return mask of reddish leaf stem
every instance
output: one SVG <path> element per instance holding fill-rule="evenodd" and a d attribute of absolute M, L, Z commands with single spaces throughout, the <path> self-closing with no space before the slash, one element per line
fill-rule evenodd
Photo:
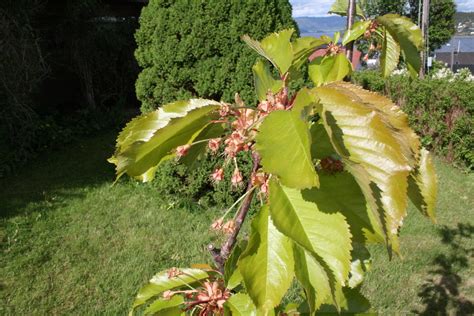
<path fill-rule="evenodd" d="M 222 273 L 224 273 L 224 268 L 226 261 L 230 255 L 237 241 L 237 237 L 241 229 L 243 223 L 249 210 L 254 193 L 252 182 L 252 177 L 250 175 L 249 179 L 246 192 L 252 190 L 246 197 L 243 202 L 239 210 L 235 219 L 235 228 L 232 234 L 228 238 L 222 246 L 220 251 L 211 247 L 209 249 L 216 263 L 218 270 Z M 259 166 L 260 158 L 256 152 L 252 152 L 253 163 L 252 174 L 256 173 Z"/>

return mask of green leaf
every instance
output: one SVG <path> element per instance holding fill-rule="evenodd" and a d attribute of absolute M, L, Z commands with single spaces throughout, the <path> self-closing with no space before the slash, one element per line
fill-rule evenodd
<path fill-rule="evenodd" d="M 400 46 L 404 58 L 411 75 L 415 78 L 417 76 L 421 66 L 420 52 L 423 48 L 423 37 L 420 30 L 409 18 L 400 16 L 395 14 L 388 14 L 377 18 L 377 21 L 384 26 L 393 38 Z"/>
<path fill-rule="evenodd" d="M 231 254 L 227 260 L 224 267 L 224 278 L 226 282 L 226 287 L 229 289 L 233 289 L 239 285 L 240 285 L 242 281 L 242 277 L 240 272 L 237 266 L 239 258 L 243 251 L 247 246 L 247 241 L 242 241 L 236 245 L 233 250 Z"/>
<path fill-rule="evenodd" d="M 163 314 L 159 312 L 162 312 L 166 313 L 166 310 L 172 309 L 173 307 L 175 308 L 184 303 L 184 298 L 180 295 L 176 295 L 172 297 L 173 298 L 167 300 L 163 299 L 158 299 L 151 304 L 147 308 L 144 312 L 144 315 L 163 315 Z M 181 309 L 180 312 L 182 312 Z"/>
<path fill-rule="evenodd" d="M 231 312 L 231 315 L 236 316 L 256 316 L 257 314 L 256 308 L 251 298 L 246 294 L 242 293 L 238 293 L 231 296 L 226 302 L 224 306 L 228 307 Z"/>
<path fill-rule="evenodd" d="M 350 276 L 348 284 L 349 288 L 355 288 L 361 285 L 365 278 L 365 275 L 370 269 L 372 261 L 370 255 L 369 251 L 367 249 L 363 244 L 355 242 L 353 245 L 353 249 L 351 254 L 352 258 Z"/>
<path fill-rule="evenodd" d="M 313 106 L 315 106 L 317 100 L 316 100 L 315 96 L 308 88 L 304 87 L 305 88 L 300 89 L 294 99 L 292 105 L 291 113 L 305 121 L 310 113 L 312 112 Z"/>
<path fill-rule="evenodd" d="M 398 229 L 406 215 L 407 197 L 407 178 L 411 169 L 412 151 L 412 139 L 408 136 L 409 126 L 402 130 L 404 119 L 394 104 L 390 110 L 376 94 L 369 95 L 361 89 L 347 83 L 336 83 L 317 88 L 316 92 L 320 100 L 320 114 L 323 119 L 326 130 L 336 151 L 343 159 L 346 169 L 353 174 L 374 214 L 373 218 L 377 220 L 388 238 L 387 242 L 396 250 L 398 249 Z"/>
<path fill-rule="evenodd" d="M 292 29 L 286 29 L 288 30 L 283 30 L 277 33 L 273 33 L 266 37 L 260 42 L 252 39 L 247 35 L 242 36 L 242 40 L 259 54 L 271 62 L 279 71 L 282 77 L 287 72 L 291 65 L 293 60 L 293 52 L 290 40 L 294 30 Z"/>
<path fill-rule="evenodd" d="M 315 51 L 317 47 L 330 43 L 331 39 L 327 37 L 313 38 L 315 37 L 301 37 L 292 42 L 293 56 L 294 54 L 292 66 L 295 70 L 299 70 L 303 64 L 307 62 L 310 55 Z"/>
<path fill-rule="evenodd" d="M 386 29 L 382 27 L 382 31 L 376 33 L 380 33 L 380 37 L 382 41 L 382 49 L 380 59 L 380 65 L 383 77 L 388 77 L 397 66 L 399 62 L 400 52 L 400 47 L 399 45 L 392 36 Z"/>
<path fill-rule="evenodd" d="M 279 177 L 286 186 L 297 188 L 307 188 L 319 185 L 318 178 L 311 157 L 310 147 L 311 141 L 308 126 L 299 116 L 300 112 L 284 111 L 274 111 L 267 116 L 259 128 L 259 132 L 256 138 L 256 148 L 261 157 L 261 163 L 265 171 L 273 174 Z"/>
<path fill-rule="evenodd" d="M 340 37 L 340 32 L 336 32 L 333 34 L 333 38 L 332 42 L 336 44 L 339 43 Z"/>
<path fill-rule="evenodd" d="M 169 278 L 167 270 L 160 272 L 152 277 L 147 285 L 143 286 L 140 290 L 133 304 L 133 308 L 135 308 L 146 303 L 150 299 L 159 295 L 165 291 L 174 289 L 182 287 L 191 284 L 209 277 L 208 273 L 204 271 L 199 269 L 194 269 L 184 268 L 179 270 L 184 273 L 175 277 Z"/>
<path fill-rule="evenodd" d="M 289 316 L 299 316 L 301 315 L 298 309 L 300 305 L 301 304 L 289 302 L 285 307 L 283 311 L 284 315 Z"/>
<path fill-rule="evenodd" d="M 242 284 L 243 278 L 240 272 L 241 271 L 237 269 L 236 268 L 228 279 L 226 279 L 226 287 L 230 290 L 232 290 L 236 288 L 240 285 Z"/>
<path fill-rule="evenodd" d="M 145 181 L 151 179 L 157 165 L 174 155 L 170 152 L 177 147 L 191 142 L 210 122 L 215 117 L 211 114 L 219 108 L 220 103 L 214 101 L 201 99 L 192 99 L 188 101 L 180 101 L 168 104 L 159 109 L 151 114 L 145 114 L 131 121 L 120 134 L 117 140 L 117 147 L 114 156 L 109 159 L 109 162 L 114 163 L 116 167 L 117 179 L 125 173 L 131 176 L 141 178 Z M 146 173 L 146 177 L 142 176 Z"/>
<path fill-rule="evenodd" d="M 352 65 L 343 52 L 338 54 L 333 56 L 329 56 L 319 57 L 315 59 L 309 64 L 309 68 L 308 72 L 311 79 L 316 86 L 321 86 L 321 85 L 335 81 L 339 81 L 341 80 L 352 72 Z"/>
<path fill-rule="evenodd" d="M 263 206 L 251 224 L 252 229 L 247 248 L 241 256 L 239 260 L 238 266 L 242 275 L 245 286 L 249 295 L 259 310 L 266 314 L 279 304 L 287 290 L 291 285 L 294 273 L 294 262 L 292 248 L 290 240 L 278 231 L 273 224 L 269 216 L 268 206 Z"/>
<path fill-rule="evenodd" d="M 189 171 L 199 167 L 201 159 L 205 156 L 206 152 L 207 152 L 208 142 L 201 142 L 194 145 L 188 150 L 188 154 L 180 158 L 179 162 L 187 166 Z M 223 124 L 209 124 L 195 137 L 191 141 L 194 143 L 203 140 L 221 137 L 224 133 L 225 130 Z"/>
<path fill-rule="evenodd" d="M 367 20 L 361 20 L 363 21 L 358 21 L 353 24 L 352 28 L 347 31 L 346 32 L 343 37 L 342 41 L 342 45 L 344 46 L 348 43 L 356 40 L 363 35 L 371 23 L 373 21 Z"/>
<path fill-rule="evenodd" d="M 370 303 L 367 298 L 362 295 L 359 288 L 354 289 L 348 288 L 343 288 L 338 290 L 336 297 L 337 306 L 341 307 L 339 312 L 329 301 L 326 305 L 321 306 L 320 310 L 316 311 L 316 315 L 332 315 L 336 314 L 351 315 L 368 315 L 375 314 L 371 312 L 371 307 Z"/>
<path fill-rule="evenodd" d="M 329 277 L 323 266 L 312 256 L 301 247 L 294 243 L 295 273 L 297 279 L 305 291 L 307 301 L 310 309 L 310 314 L 314 313 L 323 303 L 331 299 L 332 295 L 332 288 Z"/>
<path fill-rule="evenodd" d="M 319 122 L 312 124 L 310 131 L 312 140 L 311 149 L 311 154 L 313 159 L 322 159 L 328 157 L 339 158 L 335 150 L 332 145 L 328 135 L 324 127 L 323 123 Z"/>
<path fill-rule="evenodd" d="M 260 60 L 255 63 L 255 64 L 252 68 L 254 76 L 254 80 L 257 96 L 260 101 L 266 100 L 268 91 L 270 91 L 275 94 L 283 88 L 284 84 L 282 80 L 274 79 L 268 64 L 267 62 Z"/>
<path fill-rule="evenodd" d="M 346 16 L 349 4 L 348 0 L 336 0 L 331 7 L 329 12 L 328 13 L 332 14 L 336 14 L 342 16 Z M 358 4 L 356 4 L 356 15 L 361 16 L 359 17 L 365 18 L 364 14 L 362 10 Z"/>
<path fill-rule="evenodd" d="M 320 172 L 319 176 L 320 182 L 320 187 L 302 191 L 302 195 L 305 200 L 317 204 L 319 210 L 327 214 L 335 213 L 337 212 L 343 215 L 346 219 L 350 227 L 350 231 L 354 241 L 362 243 L 378 243 L 384 241 L 384 234 L 368 204 L 358 184 L 352 175 L 348 172 L 344 171 L 339 173 L 331 174 Z"/>
<path fill-rule="evenodd" d="M 434 165 L 429 151 L 423 148 L 420 152 L 419 164 L 412 174 L 410 175 L 409 182 L 408 193 L 409 197 L 412 202 L 422 214 L 430 218 L 434 222 L 436 222 L 435 213 L 435 209 L 437 190 L 437 182 Z"/>
<path fill-rule="evenodd" d="M 288 188 L 280 184 L 273 178 L 270 182 L 270 195 L 269 199 L 271 216 L 275 225 L 280 231 L 306 250 L 312 254 L 325 269 L 326 273 L 331 276 L 328 278 L 339 284 L 345 284 L 348 278 L 350 267 L 351 236 L 348 225 L 343 215 L 339 213 L 325 213 L 320 210 L 317 204 L 307 201 L 300 190 Z"/>

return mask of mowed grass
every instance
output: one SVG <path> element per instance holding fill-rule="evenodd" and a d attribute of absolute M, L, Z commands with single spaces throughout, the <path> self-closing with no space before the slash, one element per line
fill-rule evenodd
<path fill-rule="evenodd" d="M 138 289 L 157 271 L 173 266 L 184 266 L 211 261 L 205 249 L 207 244 L 218 242 L 207 229 L 219 210 L 179 204 L 174 198 L 159 196 L 153 186 L 125 180 L 111 186 L 114 179 L 113 167 L 104 160 L 113 152 L 115 133 L 111 132 L 41 157 L 27 166 L 17 175 L 0 181 L 1 241 L 0 278 L 0 315 L 125 315 Z M 438 225 L 433 225 L 410 207 L 401 235 L 403 260 L 397 257 L 389 261 L 384 247 L 371 247 L 374 262 L 363 290 L 380 313 L 442 312 L 468 311 L 474 295 L 474 282 L 472 270 L 474 222 L 473 218 L 474 202 L 474 177 L 437 162 L 440 185 L 438 207 Z"/>

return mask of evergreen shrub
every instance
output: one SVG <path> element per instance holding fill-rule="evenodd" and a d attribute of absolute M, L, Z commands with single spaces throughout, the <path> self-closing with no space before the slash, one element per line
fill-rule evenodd
<path fill-rule="evenodd" d="M 161 105 L 179 99 L 187 99 L 191 97 L 200 97 L 231 102 L 235 92 L 239 92 L 244 101 L 255 102 L 252 72 L 251 68 L 257 55 L 242 42 L 240 37 L 245 34 L 259 39 L 272 32 L 287 28 L 298 28 L 291 15 L 291 6 L 288 0 L 224 0 L 202 1 L 180 0 L 151 0 L 141 13 L 139 30 L 135 33 L 138 46 L 135 55 L 142 70 L 136 83 L 137 95 L 142 104 L 141 109 L 145 112 L 155 109 Z"/>

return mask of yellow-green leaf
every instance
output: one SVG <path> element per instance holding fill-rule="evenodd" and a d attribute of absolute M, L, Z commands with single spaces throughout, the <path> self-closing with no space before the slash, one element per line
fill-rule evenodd
<path fill-rule="evenodd" d="M 191 142 L 210 122 L 214 118 L 213 114 L 221 104 L 215 101 L 199 99 L 192 99 L 188 101 L 180 101 L 168 104 L 152 113 L 143 115 L 131 121 L 120 134 L 117 140 L 117 147 L 114 156 L 109 159 L 110 162 L 116 165 L 117 178 L 126 173 L 131 176 L 139 178 L 146 181 L 152 178 L 157 165 L 165 159 L 172 157 L 172 150 L 179 146 Z"/>
<path fill-rule="evenodd" d="M 283 30 L 277 33 L 273 33 L 266 37 L 260 42 L 252 39 L 247 35 L 242 36 L 242 40 L 249 46 L 272 63 L 279 71 L 282 76 L 287 72 L 291 65 L 293 60 L 293 52 L 290 40 L 294 30 L 292 29 L 286 29 L 288 30 Z"/>
<path fill-rule="evenodd" d="M 310 188 L 319 184 L 317 175 L 311 157 L 311 142 L 308 125 L 300 117 L 299 113 L 295 113 L 291 111 L 274 111 L 267 116 L 261 125 L 256 140 L 256 148 L 261 157 L 261 163 L 265 171 L 273 174 L 279 177 L 286 186 L 297 188 Z"/>
<path fill-rule="evenodd" d="M 194 269 L 184 268 L 179 270 L 181 270 L 182 274 L 170 278 L 167 270 L 160 272 L 152 277 L 148 283 L 140 289 L 135 300 L 133 304 L 133 309 L 144 304 L 149 300 L 159 295 L 165 291 L 174 289 L 182 287 L 191 284 L 209 277 L 208 273 L 204 271 L 199 269 Z"/>
<path fill-rule="evenodd" d="M 301 247 L 294 243 L 295 269 L 295 274 L 297 279 L 305 291 L 307 303 L 308 303 L 311 313 L 314 313 L 323 303 L 331 300 L 333 291 L 329 276 L 321 264 L 311 255 Z"/>
<path fill-rule="evenodd" d="M 144 315 L 162 315 L 168 312 L 170 312 L 170 309 L 175 310 L 180 305 L 184 303 L 184 298 L 180 295 L 176 295 L 169 299 L 158 299 L 148 306 L 144 312 Z M 178 309 L 181 314 L 183 312 L 179 309 Z"/>
<path fill-rule="evenodd" d="M 393 248 L 397 251 L 398 243 L 397 239 L 398 229 L 406 215 L 408 175 L 412 169 L 410 156 L 413 155 L 407 130 L 401 130 L 403 118 L 396 108 L 382 107 L 382 103 L 378 96 L 365 94 L 360 88 L 347 88 L 352 85 L 345 83 L 336 83 L 315 89 L 320 101 L 320 114 L 323 119 L 326 130 L 336 151 L 343 159 L 347 170 L 352 173 L 364 194 L 372 212 L 387 236 Z"/>
<path fill-rule="evenodd" d="M 225 305 L 231 312 L 231 316 L 256 316 L 257 314 L 256 308 L 251 298 L 247 294 L 243 293 L 238 293 L 233 295 L 226 301 Z"/>
<path fill-rule="evenodd" d="M 325 268 L 325 271 L 331 281 L 335 284 L 345 284 L 349 275 L 351 258 L 350 253 L 352 248 L 351 243 L 351 236 L 348 225 L 343 215 L 338 212 L 330 213 L 326 213 L 320 210 L 317 204 L 309 201 L 305 198 L 306 190 L 302 191 L 286 187 L 272 179 L 270 182 L 270 195 L 269 199 L 271 216 L 276 228 L 306 250 Z"/>
<path fill-rule="evenodd" d="M 420 52 L 423 48 L 423 37 L 421 31 L 409 18 L 400 16 L 396 14 L 387 14 L 377 18 L 377 21 L 384 26 L 396 42 L 400 45 L 401 51 L 411 75 L 415 78 L 417 76 L 421 66 Z"/>
<path fill-rule="evenodd" d="M 358 21 L 354 23 L 352 27 L 344 34 L 342 41 L 342 45 L 344 45 L 344 46 L 348 43 L 356 40 L 363 35 L 371 23 L 371 21 L 369 20 L 361 20 L 363 21 Z"/>
<path fill-rule="evenodd" d="M 347 14 L 348 7 L 349 3 L 348 0 L 335 0 L 328 13 L 335 14 L 342 16 L 346 16 Z M 356 15 L 361 17 L 365 19 L 363 11 L 357 3 L 356 6 Z"/>
<path fill-rule="evenodd" d="M 266 61 L 258 60 L 252 68 L 254 77 L 254 82 L 257 95 L 259 101 L 267 100 L 267 96 L 268 90 L 275 94 L 276 93 L 283 88 L 284 84 L 282 80 L 275 79 L 272 74 L 268 64 Z"/>
<path fill-rule="evenodd" d="M 292 247 L 290 240 L 276 229 L 272 221 L 269 216 L 268 206 L 264 206 L 253 220 L 251 225 L 252 229 L 247 248 L 240 257 L 238 264 L 247 291 L 258 309 L 265 315 L 278 305 L 291 284 L 294 274 L 294 263 Z"/>
<path fill-rule="evenodd" d="M 247 243 L 244 239 L 234 246 L 231 254 L 225 263 L 224 270 L 224 279 L 226 283 L 226 287 L 229 289 L 233 289 L 242 283 L 242 276 L 237 266 L 239 257 L 247 246 Z"/>
<path fill-rule="evenodd" d="M 321 85 L 335 81 L 339 81 L 341 80 L 352 72 L 352 65 L 343 52 L 338 54 L 333 56 L 329 56 L 319 57 L 315 59 L 309 64 L 309 68 L 308 73 L 311 79 L 316 86 L 321 86 Z"/>
<path fill-rule="evenodd" d="M 435 209 L 437 190 L 437 182 L 434 165 L 429 151 L 423 148 L 420 153 L 419 164 L 409 177 L 409 187 L 408 192 L 410 199 L 420 212 L 431 219 L 434 223 L 436 221 L 435 216 Z"/>
<path fill-rule="evenodd" d="M 398 43 L 394 39 L 390 33 L 383 27 L 379 33 L 382 41 L 382 49 L 380 59 L 380 65 L 383 77 L 388 77 L 397 66 L 399 62 L 400 52 L 400 47 Z"/>
<path fill-rule="evenodd" d="M 355 288 L 361 285 L 365 277 L 365 275 L 370 269 L 372 261 L 370 255 L 370 254 L 364 244 L 355 242 L 353 244 L 351 268 L 350 272 L 350 276 L 348 284 L 348 287 Z"/>

